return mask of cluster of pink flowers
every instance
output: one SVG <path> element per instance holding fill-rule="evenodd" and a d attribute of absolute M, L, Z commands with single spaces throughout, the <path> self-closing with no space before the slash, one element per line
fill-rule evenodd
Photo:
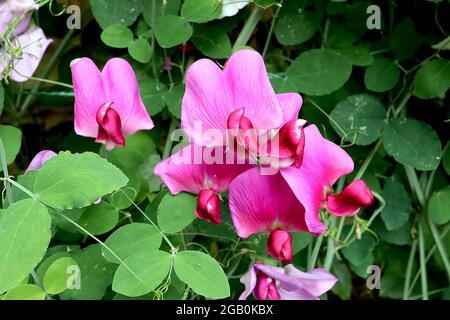
<path fill-rule="evenodd" d="M 337 279 L 325 269 L 315 269 L 305 273 L 295 268 L 291 263 L 293 256 L 291 232 L 295 231 L 321 235 L 327 228 L 320 219 L 319 212 L 322 208 L 336 216 L 349 216 L 357 214 L 361 207 L 367 207 L 373 203 L 373 194 L 362 180 L 353 181 L 340 193 L 332 194 L 332 187 L 339 178 L 352 172 L 355 165 L 350 156 L 340 147 L 322 136 L 315 125 L 306 125 L 306 121 L 298 118 L 303 98 L 297 93 L 275 94 L 268 77 L 262 57 L 256 51 L 245 49 L 232 55 L 223 69 L 210 60 L 202 59 L 191 65 L 186 76 L 186 89 L 182 102 L 181 126 L 189 138 L 190 144 L 157 165 L 155 171 L 173 194 L 188 192 L 198 196 L 195 213 L 198 218 L 217 224 L 221 223 L 221 193 L 228 192 L 229 206 L 232 220 L 238 235 L 243 238 L 260 233 L 268 233 L 267 253 L 286 266 L 279 268 L 255 262 L 241 281 L 247 287 L 240 298 L 245 299 L 252 293 L 256 299 L 317 299 L 333 287 Z M 88 58 L 80 58 L 71 63 L 75 95 L 75 130 L 79 135 L 96 138 L 97 142 L 105 143 L 107 149 L 125 145 L 125 137 L 137 131 L 154 128 L 142 101 L 134 72 L 124 59 L 111 59 L 101 72 Z M 36 169 L 54 153 L 41 153 L 29 169 Z M 207 149 L 211 159 L 194 160 L 199 149 L 203 154 Z M 274 166 L 276 170 L 264 175 L 262 169 Z M 214 129 L 215 139 L 201 133 Z"/>

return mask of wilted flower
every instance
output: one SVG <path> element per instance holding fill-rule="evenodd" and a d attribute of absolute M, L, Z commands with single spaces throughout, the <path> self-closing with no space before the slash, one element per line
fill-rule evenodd
<path fill-rule="evenodd" d="M 111 150 L 116 146 L 125 146 L 125 137 L 133 134 L 140 130 L 151 130 L 154 126 L 141 98 L 136 78 L 132 68 L 126 60 L 119 58 L 110 59 L 106 64 L 101 72 L 90 58 L 80 58 L 72 61 L 71 65 L 75 99 L 75 130 L 78 135 L 96 138 L 96 142 L 104 143 L 107 150 Z"/>
<path fill-rule="evenodd" d="M 258 300 L 319 300 L 320 296 L 332 289 L 337 281 L 336 277 L 332 274 L 324 269 L 314 269 L 306 273 L 299 270 L 290 264 L 282 268 L 275 267 L 261 264 L 252 264 L 249 271 L 241 279 L 241 283 L 245 284 L 245 290 L 241 295 L 239 299 L 244 301 L 251 293 Z"/>

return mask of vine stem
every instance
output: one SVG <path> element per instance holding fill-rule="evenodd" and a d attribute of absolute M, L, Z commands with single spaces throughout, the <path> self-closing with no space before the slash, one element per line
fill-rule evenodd
<path fill-rule="evenodd" d="M 317 262 L 318 257 L 323 240 L 324 237 L 322 233 L 317 239 L 315 244 L 311 255 L 308 264 L 308 270 L 312 270 L 315 266 Z"/>
<path fill-rule="evenodd" d="M 283 3 L 284 0 L 281 0 L 279 4 L 279 7 L 277 8 L 272 20 L 270 28 L 268 33 L 266 42 L 263 50 L 262 57 L 264 58 L 266 54 L 270 44 L 273 35 L 275 23 L 276 19 L 277 20 L 280 9 L 281 10 Z"/>
<path fill-rule="evenodd" d="M 442 259 L 447 272 L 447 275 L 450 283 L 450 264 L 445 247 L 442 242 L 440 238 L 439 233 L 436 226 L 429 216 L 428 214 L 428 218 L 427 221 L 433 237 L 437 248 L 440 254 L 441 258 Z"/>
<path fill-rule="evenodd" d="M 5 188 L 6 190 L 6 195 L 8 200 L 8 204 L 11 205 L 14 201 L 12 192 L 9 181 L 9 175 L 7 163 L 5 150 L 3 142 L 3 141 L 0 137 L 0 158 L 2 163 L 2 167 L 4 175 L 5 178 L 3 179 Z"/>
<path fill-rule="evenodd" d="M 244 26 L 234 44 L 233 48 L 233 52 L 237 51 L 240 47 L 245 46 L 250 38 L 256 26 L 260 20 L 262 15 L 263 10 L 256 6 L 255 7 L 247 20 L 244 25 Z"/>
<path fill-rule="evenodd" d="M 175 130 L 177 123 L 177 121 L 173 119 L 172 120 L 170 124 L 167 138 L 165 146 L 163 152 L 163 160 L 169 157 L 172 149 L 173 144 L 172 137 L 171 137 L 174 130 Z"/>
<path fill-rule="evenodd" d="M 403 294 L 403 300 L 409 300 L 409 296 L 411 281 L 411 276 L 414 259 L 416 253 L 417 247 L 417 239 L 415 239 L 412 244 L 410 253 L 407 266 Z"/>
<path fill-rule="evenodd" d="M 419 235 L 419 249 L 420 265 L 421 279 L 422 299 L 424 300 L 428 300 L 428 287 L 427 274 L 425 256 L 425 249 L 424 236 L 423 225 L 423 221 L 419 221 L 418 227 Z"/>

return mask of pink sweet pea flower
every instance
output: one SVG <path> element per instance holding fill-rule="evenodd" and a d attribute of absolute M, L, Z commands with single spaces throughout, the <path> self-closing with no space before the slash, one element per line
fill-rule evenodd
<path fill-rule="evenodd" d="M 305 209 L 295 196 L 290 187 L 286 182 L 280 172 L 274 175 L 261 175 L 258 168 L 254 168 L 245 172 L 233 180 L 230 185 L 229 194 L 229 204 L 232 220 L 239 236 L 243 238 L 247 238 L 251 235 L 263 232 L 270 232 L 267 245 L 267 252 L 277 260 L 289 262 L 292 260 L 292 238 L 289 232 L 294 231 L 307 231 L 308 229 L 305 223 Z"/>
<path fill-rule="evenodd" d="M 263 59 L 259 53 L 252 50 L 245 49 L 232 54 L 222 71 L 216 63 L 206 59 L 201 59 L 192 64 L 186 75 L 186 89 L 182 104 L 181 126 L 194 143 L 204 146 L 218 146 L 225 145 L 230 135 L 237 144 L 242 146 L 255 158 L 270 159 L 274 157 L 282 159 L 280 163 L 282 167 L 294 164 L 297 168 L 302 162 L 304 139 L 302 135 L 304 120 L 296 121 L 302 102 L 300 95 L 296 93 L 275 94 L 268 77 Z M 278 149 L 275 143 L 272 139 L 276 139 L 279 145 Z M 208 134 L 208 131 L 213 131 L 214 135 Z"/>
<path fill-rule="evenodd" d="M 319 211 L 321 207 L 325 208 L 334 215 L 339 216 L 349 216 L 357 214 L 361 207 L 369 207 L 374 201 L 373 194 L 363 180 L 354 181 L 344 189 L 341 193 L 333 196 L 330 192 L 335 182 L 341 177 L 352 172 L 354 167 L 353 159 L 341 148 L 327 139 L 323 138 L 316 126 L 310 125 L 304 129 L 306 143 L 305 144 L 303 164 L 299 169 L 291 167 L 279 171 L 289 185 L 292 191 L 301 203 L 305 209 L 305 222 L 310 232 L 314 234 L 320 234 L 326 230 L 326 226 L 322 224 L 319 218 Z"/>
<path fill-rule="evenodd" d="M 25 174 L 26 174 L 31 171 L 38 171 L 44 164 L 44 163 L 57 155 L 56 153 L 50 150 L 44 150 L 40 152 L 33 158 L 25 172 Z"/>
<path fill-rule="evenodd" d="M 283 268 L 274 267 L 261 264 L 252 264 L 249 271 L 241 279 L 241 283 L 245 284 L 245 290 L 241 295 L 239 299 L 244 301 L 251 293 L 258 300 L 319 300 L 321 295 L 332 289 L 337 281 L 336 277 L 324 269 L 314 269 L 306 273 L 297 269 L 291 264 L 287 265 Z"/>
<path fill-rule="evenodd" d="M 235 164 L 233 159 L 232 164 L 227 164 L 226 157 L 231 155 L 223 151 L 223 148 L 214 148 L 211 154 L 211 159 L 204 157 L 197 159 L 198 155 L 204 155 L 206 148 L 191 144 L 160 163 L 156 166 L 154 172 L 156 176 L 160 177 L 167 186 L 172 194 L 176 195 L 181 192 L 187 192 L 198 195 L 197 205 L 195 214 L 199 218 L 217 224 L 221 223 L 220 201 L 219 194 L 227 191 L 230 183 L 235 177 L 252 167 L 250 164 Z M 213 163 L 216 159 L 220 159 Z"/>
<path fill-rule="evenodd" d="M 75 97 L 75 130 L 78 135 L 96 138 L 96 142 L 104 143 L 107 150 L 111 150 L 116 146 L 125 146 L 125 137 L 133 134 L 140 130 L 151 130 L 154 126 L 141 98 L 136 78 L 132 68 L 126 60 L 119 58 L 110 59 L 106 64 L 101 72 L 90 58 L 80 58 L 72 61 L 71 66 Z"/>

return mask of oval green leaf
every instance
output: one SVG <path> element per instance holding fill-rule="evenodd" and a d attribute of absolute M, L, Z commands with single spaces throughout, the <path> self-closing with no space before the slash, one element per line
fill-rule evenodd
<path fill-rule="evenodd" d="M 156 21 L 154 29 L 155 35 L 159 45 L 164 48 L 169 48 L 185 42 L 189 40 L 193 33 L 193 29 L 189 22 L 183 18 L 178 16 L 172 15 L 168 15 L 159 17 Z"/>
<path fill-rule="evenodd" d="M 101 33 L 101 40 L 107 45 L 114 48 L 126 48 L 133 42 L 134 36 L 131 30 L 127 27 L 123 25 L 119 24 L 115 24 L 108 27 Z"/>
<path fill-rule="evenodd" d="M 22 134 L 20 130 L 12 126 L 6 125 L 0 125 L 0 137 L 3 143 L 6 156 L 6 161 L 8 165 L 12 163 L 15 159 L 20 150 L 21 144 Z M 0 167 L 0 172 L 4 170 Z"/>
<path fill-rule="evenodd" d="M 377 58 L 366 70 L 364 77 L 364 82 L 367 89 L 376 92 L 383 92 L 387 91 L 391 89 L 395 86 L 398 81 L 400 77 L 400 71 L 398 67 L 393 60 L 385 58 Z"/>
<path fill-rule="evenodd" d="M 164 197 L 159 205 L 157 212 L 157 216 L 158 224 L 163 232 L 168 233 L 176 233 L 181 231 L 187 227 L 195 218 L 196 199 L 193 195 L 186 193 L 181 193 L 178 195 L 174 196 L 168 193 Z"/>
<path fill-rule="evenodd" d="M 440 225 L 445 224 L 450 220 L 450 187 L 447 187 L 433 194 L 428 205 L 428 213 L 430 217 L 433 222 Z"/>
<path fill-rule="evenodd" d="M 11 290 L 7 293 L 5 295 L 2 300 L 45 300 L 46 294 L 42 289 L 35 285 L 31 284 L 23 284 Z"/>
<path fill-rule="evenodd" d="M 414 94 L 418 97 L 422 99 L 429 99 L 439 97 L 444 95 L 446 91 L 450 88 L 450 61 L 442 59 L 434 59 L 436 60 L 429 61 L 423 64 L 418 71 L 414 79 Z"/>
<path fill-rule="evenodd" d="M 77 275 L 73 275 L 74 270 L 79 270 L 79 267 L 76 261 L 69 257 L 62 257 L 53 262 L 49 267 L 46 272 L 43 280 L 43 284 L 44 288 L 47 293 L 52 295 L 59 294 L 65 291 L 70 288 L 74 288 L 78 280 Z"/>
<path fill-rule="evenodd" d="M 152 55 L 152 49 L 150 43 L 145 39 L 141 38 L 135 40 L 129 44 L 128 49 L 129 54 L 137 61 L 142 63 L 146 63 L 150 62 Z"/>

